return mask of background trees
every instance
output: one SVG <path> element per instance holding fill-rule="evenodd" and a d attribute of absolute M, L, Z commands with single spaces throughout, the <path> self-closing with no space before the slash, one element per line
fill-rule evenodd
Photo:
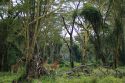
<path fill-rule="evenodd" d="M 16 62 L 23 61 L 26 68 L 26 77 L 30 76 L 30 71 L 33 71 L 32 75 L 37 77 L 36 72 L 38 70 L 37 65 L 38 63 L 42 70 L 45 67 L 41 66 L 47 59 L 49 63 L 59 60 L 61 62 L 69 60 L 71 68 L 75 66 L 74 62 L 79 62 L 83 64 L 94 63 L 102 65 L 109 65 L 111 62 L 115 68 L 124 63 L 124 48 L 125 48 L 124 44 L 125 40 L 124 35 L 124 11 L 125 13 L 124 6 L 124 0 L 97 0 L 99 1 L 93 0 L 82 0 L 84 1 L 78 0 L 74 1 L 70 0 L 58 0 L 60 1 L 52 0 L 17 0 L 13 2 L 12 0 L 2 0 L 0 3 L 0 71 L 5 71 L 10 70 L 11 65 L 15 64 Z M 35 72 L 32 70 L 36 70 Z"/>

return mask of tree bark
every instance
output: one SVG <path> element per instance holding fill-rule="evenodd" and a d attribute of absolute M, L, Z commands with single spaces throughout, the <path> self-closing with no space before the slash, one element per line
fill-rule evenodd
<path fill-rule="evenodd" d="M 71 68 L 74 68 L 74 59 L 73 46 L 73 39 L 71 34 L 70 37 L 70 54 L 71 60 L 70 58 Z"/>

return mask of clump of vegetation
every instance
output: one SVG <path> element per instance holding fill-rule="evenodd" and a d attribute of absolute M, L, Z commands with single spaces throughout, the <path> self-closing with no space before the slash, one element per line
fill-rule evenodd
<path fill-rule="evenodd" d="M 98 24 L 102 22 L 102 16 L 99 10 L 95 7 L 90 4 L 85 4 L 85 7 L 82 9 L 81 16 L 84 16 L 85 19 L 91 23 L 95 25 L 96 24 Z"/>

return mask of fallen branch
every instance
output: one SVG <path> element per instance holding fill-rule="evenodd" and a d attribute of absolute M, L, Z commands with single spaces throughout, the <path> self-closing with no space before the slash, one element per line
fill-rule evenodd
<path fill-rule="evenodd" d="M 66 74 L 71 75 L 75 73 L 77 73 L 81 72 L 86 74 L 90 74 L 91 73 L 91 69 L 89 68 L 88 67 L 88 66 L 92 66 L 92 64 L 87 64 L 89 65 L 82 65 L 75 67 L 70 70 L 66 72 Z"/>

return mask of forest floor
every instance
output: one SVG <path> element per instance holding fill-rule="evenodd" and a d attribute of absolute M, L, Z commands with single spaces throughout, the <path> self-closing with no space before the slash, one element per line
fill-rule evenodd
<path fill-rule="evenodd" d="M 73 73 L 68 73 L 72 71 L 67 67 L 63 67 L 61 68 L 60 68 L 54 72 L 54 73 L 47 76 L 43 76 L 38 79 L 32 79 L 32 83 L 125 83 L 125 67 L 121 67 L 117 68 L 117 71 L 112 69 L 108 69 L 103 67 L 94 68 L 90 74 L 85 74 L 85 72 L 83 73 L 79 71 L 78 73 L 78 71 Z M 18 79 L 21 75 L 22 72 L 14 73 L 16 74 L 9 72 L 1 72 L 0 75 L 0 83 L 12 83 L 12 81 Z"/>

